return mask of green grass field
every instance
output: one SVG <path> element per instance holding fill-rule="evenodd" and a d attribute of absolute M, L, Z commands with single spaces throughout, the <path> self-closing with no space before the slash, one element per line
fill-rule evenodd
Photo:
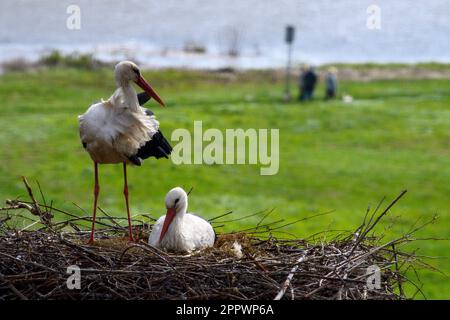
<path fill-rule="evenodd" d="M 203 130 L 210 128 L 278 128 L 280 132 L 280 170 L 275 176 L 259 176 L 259 165 L 175 165 L 169 160 L 149 160 L 140 168 L 130 168 L 129 175 L 132 212 L 136 214 L 146 212 L 156 217 L 164 213 L 164 196 L 169 189 L 177 185 L 194 190 L 190 197 L 190 210 L 209 218 L 233 210 L 236 217 L 275 207 L 272 219 L 284 218 L 288 221 L 318 213 L 334 211 L 329 214 L 290 227 L 286 230 L 302 238 L 326 228 L 352 229 L 360 223 L 369 204 L 374 207 L 383 196 L 387 196 L 386 204 L 406 188 L 409 192 L 392 210 L 380 229 L 394 223 L 387 235 L 398 236 L 405 232 L 419 219 L 425 221 L 438 213 L 439 220 L 419 233 L 420 237 L 450 237 L 450 80 L 400 80 L 340 83 L 340 91 L 353 95 L 354 103 L 346 104 L 341 101 L 322 102 L 323 89 L 319 88 L 317 101 L 306 104 L 282 102 L 282 83 L 270 77 L 270 72 L 250 72 L 238 76 L 238 81 L 212 73 L 167 71 L 146 72 L 145 76 L 167 103 L 167 108 L 160 108 L 154 102 L 147 104 L 157 115 L 167 138 L 176 127 L 193 131 L 193 120 L 203 120 Z M 77 115 L 83 113 L 90 104 L 102 98 L 108 98 L 115 88 L 111 70 L 91 72 L 68 69 L 56 69 L 31 73 L 11 73 L 0 76 L 0 199 L 27 197 L 19 176 L 27 176 L 31 182 L 39 180 L 48 201 L 53 200 L 54 206 L 82 214 L 73 202 L 90 212 L 92 198 L 93 164 L 79 142 Z M 101 192 L 99 205 L 113 215 L 126 216 L 122 194 L 122 175 L 121 166 L 100 166 Z M 442 257 L 428 260 L 446 273 L 450 274 L 448 241 L 421 241 L 414 243 L 410 249 L 419 248 L 419 255 Z M 450 279 L 438 273 L 421 269 L 423 290 L 428 298 L 450 299 Z M 227 230 L 254 225 L 259 218 L 255 217 L 226 225 Z"/>

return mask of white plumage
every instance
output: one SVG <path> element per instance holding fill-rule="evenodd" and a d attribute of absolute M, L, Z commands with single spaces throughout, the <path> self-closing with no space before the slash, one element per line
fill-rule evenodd
<path fill-rule="evenodd" d="M 165 203 L 167 210 L 167 214 L 159 218 L 154 225 L 149 237 L 149 245 L 171 251 L 182 252 L 189 252 L 213 246 L 215 239 L 215 233 L 210 223 L 196 215 L 190 213 L 186 213 L 188 204 L 186 192 L 181 187 L 177 187 L 169 191 L 166 197 Z"/>
<path fill-rule="evenodd" d="M 129 162 L 128 157 L 135 154 L 159 129 L 159 123 L 153 116 L 149 116 L 145 113 L 145 109 L 139 105 L 136 92 L 129 82 L 137 75 L 129 73 L 125 66 L 129 66 L 130 62 L 123 62 L 116 67 L 115 74 L 118 87 L 111 97 L 107 100 L 92 105 L 83 115 L 79 116 L 79 128 L 81 141 L 86 145 L 86 149 L 94 162 L 101 163 L 112 163 Z"/>

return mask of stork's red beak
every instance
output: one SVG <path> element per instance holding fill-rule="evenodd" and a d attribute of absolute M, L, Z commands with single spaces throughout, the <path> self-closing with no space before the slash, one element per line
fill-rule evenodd
<path fill-rule="evenodd" d="M 168 229 L 176 214 L 176 212 L 175 208 L 168 208 L 167 211 L 161 233 L 159 241 L 161 242 L 167 232 Z"/>
<path fill-rule="evenodd" d="M 148 95 L 156 100 L 160 105 L 164 107 L 165 105 L 165 104 L 155 91 L 153 89 L 142 76 L 139 76 L 136 82 L 136 84 L 144 90 Z"/>

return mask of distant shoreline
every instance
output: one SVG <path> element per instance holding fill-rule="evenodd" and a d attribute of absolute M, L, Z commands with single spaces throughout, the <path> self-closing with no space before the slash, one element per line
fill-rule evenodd
<path fill-rule="evenodd" d="M 406 79 L 450 79 L 450 63 L 431 62 L 413 63 L 376 63 L 372 62 L 364 63 L 346 63 L 336 62 L 317 65 L 316 69 L 320 76 L 331 66 L 338 68 L 338 75 L 339 79 L 349 81 L 364 81 L 383 80 Z M 41 57 L 37 61 L 33 61 L 19 58 L 0 63 L 0 74 L 12 72 L 29 72 L 60 68 L 67 68 L 85 70 L 89 70 L 108 69 L 114 66 L 117 62 L 105 61 L 96 58 L 91 54 L 63 54 L 58 51 L 54 51 Z M 285 68 L 278 67 L 268 68 L 239 68 L 227 67 L 217 68 L 173 67 L 153 67 L 142 64 L 141 68 L 148 71 L 155 70 L 179 70 L 184 72 L 233 74 L 237 75 L 268 74 L 273 78 L 282 79 L 285 74 Z M 292 69 L 293 76 L 298 74 L 301 63 L 295 63 Z"/>

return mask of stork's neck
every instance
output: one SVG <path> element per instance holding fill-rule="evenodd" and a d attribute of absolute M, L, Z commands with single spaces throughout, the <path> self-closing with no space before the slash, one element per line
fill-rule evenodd
<path fill-rule="evenodd" d="M 185 201 L 180 203 L 179 207 L 176 214 L 176 217 L 182 217 L 186 214 L 187 210 L 188 203 L 187 202 L 187 198 Z"/>
<path fill-rule="evenodd" d="M 187 199 L 184 203 L 180 203 L 180 205 L 177 211 L 174 219 L 172 223 L 176 224 L 177 225 L 182 221 L 187 211 Z"/>
<path fill-rule="evenodd" d="M 113 97 L 115 101 L 115 105 L 121 108 L 127 108 L 131 110 L 132 111 L 136 111 L 139 109 L 139 105 L 136 92 L 135 90 L 129 81 L 127 82 L 121 83 L 118 87 L 118 88 L 114 94 Z"/>
<path fill-rule="evenodd" d="M 131 102 L 138 102 L 137 97 L 135 89 L 133 87 L 130 82 L 127 82 L 127 83 L 121 86 L 120 86 L 122 90 L 123 94 L 125 100 Z"/>
<path fill-rule="evenodd" d="M 180 204 L 177 211 L 175 216 L 171 223 L 167 232 L 161 242 L 162 245 L 181 249 L 182 250 L 185 246 L 186 236 L 185 238 L 186 231 L 186 226 L 189 230 L 189 226 L 185 225 L 185 220 L 187 208 L 187 202 Z"/>

